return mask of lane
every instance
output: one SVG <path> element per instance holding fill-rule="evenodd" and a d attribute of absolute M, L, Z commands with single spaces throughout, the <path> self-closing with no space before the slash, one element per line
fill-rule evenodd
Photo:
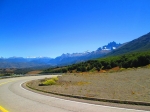
<path fill-rule="evenodd" d="M 17 78 L 0 80 L 0 106 L 1 106 L 10 112 L 147 112 L 143 110 L 140 110 L 129 109 L 114 107 L 98 105 L 91 104 L 78 102 L 74 101 L 71 101 L 57 98 L 44 95 L 32 92 L 22 88 L 21 84 L 27 81 L 41 78 L 50 77 L 52 76 L 31 76 L 29 77 L 21 77 Z"/>

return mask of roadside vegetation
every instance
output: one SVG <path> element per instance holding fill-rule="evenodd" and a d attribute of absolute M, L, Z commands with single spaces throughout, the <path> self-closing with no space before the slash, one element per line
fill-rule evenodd
<path fill-rule="evenodd" d="M 134 68 L 145 66 L 149 64 L 150 64 L 150 51 L 145 51 L 147 52 L 138 52 L 126 54 L 117 56 L 113 56 L 104 58 L 94 59 L 96 60 L 91 60 L 84 62 L 71 65 L 67 66 L 61 67 L 50 68 L 43 71 L 42 73 L 65 73 L 82 72 L 93 72 L 95 71 L 100 72 L 102 70 L 106 70 L 111 69 L 115 67 L 118 67 L 122 69 L 131 68 L 136 67 Z"/>
<path fill-rule="evenodd" d="M 57 83 L 55 82 L 59 80 L 58 79 L 57 77 L 53 77 L 49 79 L 47 78 L 46 77 L 43 81 L 42 79 L 41 82 L 39 85 L 39 86 L 43 86 L 54 85 Z"/>

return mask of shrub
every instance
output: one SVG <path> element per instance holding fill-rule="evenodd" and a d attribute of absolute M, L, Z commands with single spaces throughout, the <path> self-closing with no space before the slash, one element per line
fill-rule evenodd
<path fill-rule="evenodd" d="M 58 81 L 58 77 L 54 77 L 52 78 L 54 81 Z"/>
<path fill-rule="evenodd" d="M 56 81 L 54 79 L 50 79 L 45 81 L 41 84 L 46 85 L 52 85 L 56 84 Z"/>
<path fill-rule="evenodd" d="M 50 79 L 46 78 L 43 80 L 42 81 L 41 85 L 40 83 L 39 86 L 42 86 L 47 85 L 45 86 L 50 85 L 55 85 L 56 83 L 57 80 L 58 82 L 58 77 L 53 77 Z"/>
<path fill-rule="evenodd" d="M 66 73 L 67 71 L 66 67 L 65 69 L 64 67 L 62 70 L 63 73 Z"/>
<path fill-rule="evenodd" d="M 94 68 L 89 71 L 91 72 L 95 72 L 96 70 L 95 66 Z"/>
<path fill-rule="evenodd" d="M 148 66 L 147 64 L 147 68 L 150 68 L 150 63 Z"/>
<path fill-rule="evenodd" d="M 120 68 L 120 72 L 121 71 L 127 70 L 124 68 Z"/>

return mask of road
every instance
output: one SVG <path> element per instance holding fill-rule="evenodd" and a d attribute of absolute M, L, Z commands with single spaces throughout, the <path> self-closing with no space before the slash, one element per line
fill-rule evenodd
<path fill-rule="evenodd" d="M 0 82 L 0 112 L 147 112 L 143 110 L 140 110 L 130 109 L 114 107 L 99 105 L 85 103 L 67 100 L 57 98 L 40 94 L 32 92 L 23 88 L 21 85 L 23 83 L 27 81 L 37 79 L 47 77 L 51 77 L 49 76 L 31 76 L 27 77 L 21 77 L 17 78 L 1 79 Z"/>

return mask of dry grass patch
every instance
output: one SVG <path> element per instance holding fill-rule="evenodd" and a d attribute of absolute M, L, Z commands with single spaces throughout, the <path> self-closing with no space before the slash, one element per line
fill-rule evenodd
<path fill-rule="evenodd" d="M 88 97 L 96 98 L 109 99 L 114 99 L 126 101 L 135 101 L 150 102 L 150 69 L 148 68 L 140 68 L 138 69 L 134 69 L 128 70 L 128 69 L 121 71 L 123 72 L 119 72 L 107 73 L 109 72 L 103 73 L 89 73 L 81 74 L 83 73 L 76 74 L 78 73 L 67 74 L 58 77 L 58 80 L 56 84 L 55 85 L 47 86 L 38 86 L 38 85 L 40 82 L 40 80 L 34 81 L 35 82 L 31 82 L 28 84 L 34 88 L 50 92 L 54 92 L 64 94 L 81 96 Z"/>

